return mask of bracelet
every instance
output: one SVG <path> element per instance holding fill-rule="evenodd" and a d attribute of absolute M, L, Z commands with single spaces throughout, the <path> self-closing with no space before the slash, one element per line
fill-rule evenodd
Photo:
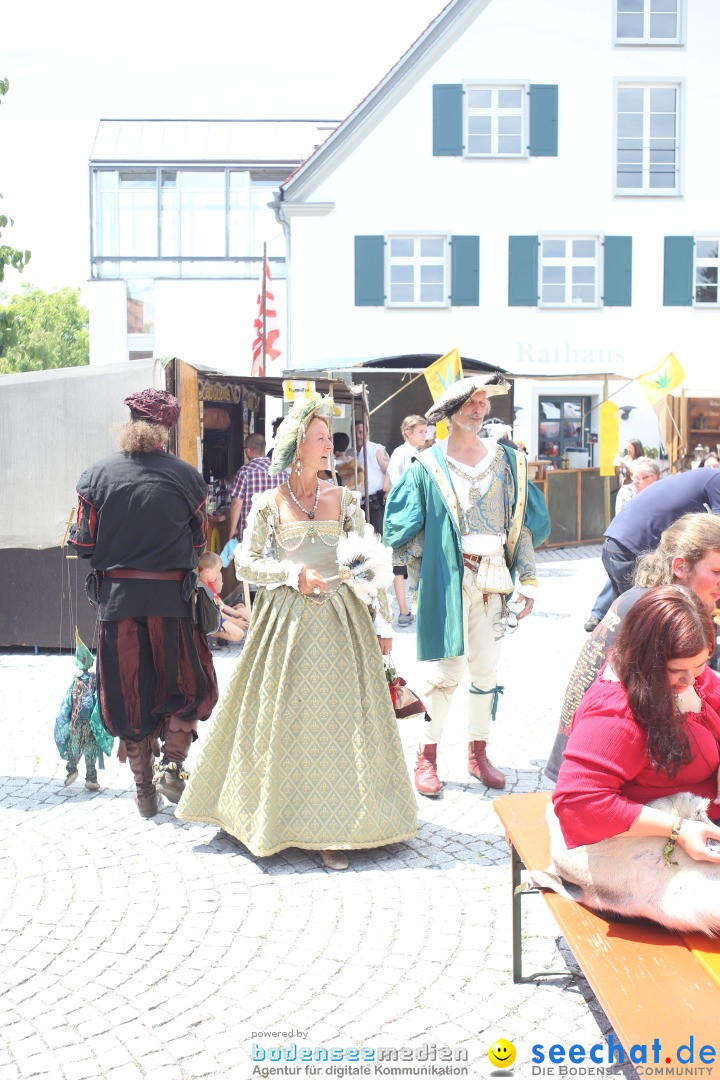
<path fill-rule="evenodd" d="M 671 858 L 682 827 L 683 821 L 682 817 L 677 817 L 674 821 L 669 836 L 669 838 L 663 849 L 662 854 L 665 861 L 666 865 L 677 865 L 677 861 Z"/>

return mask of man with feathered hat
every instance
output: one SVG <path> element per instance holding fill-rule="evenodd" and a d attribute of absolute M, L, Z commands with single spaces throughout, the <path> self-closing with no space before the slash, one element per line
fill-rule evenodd
<path fill-rule="evenodd" d="M 548 536 L 550 525 L 544 498 L 528 478 L 524 454 L 479 434 L 489 409 L 489 398 L 510 391 L 500 372 L 465 377 L 451 385 L 425 414 L 430 423 L 448 420 L 450 437 L 419 453 L 388 497 L 385 514 L 384 541 L 395 550 L 394 562 L 408 566 L 411 587 L 417 588 L 417 659 L 429 662 L 425 700 L 428 704 L 418 754 L 414 785 L 422 795 L 437 796 L 442 787 L 437 775 L 437 747 L 457 686 L 467 669 L 471 679 L 468 706 L 468 773 L 493 789 L 505 787 L 505 775 L 488 760 L 487 745 L 501 687 L 496 684 L 502 634 L 515 618 L 506 605 L 518 577 L 518 601 L 522 603 L 517 620 L 531 613 L 537 584 L 533 549 Z"/>
<path fill-rule="evenodd" d="M 149 388 L 126 397 L 131 419 L 120 431 L 119 451 L 89 467 L 79 479 L 77 523 L 70 530 L 69 543 L 75 546 L 80 557 L 89 559 L 93 569 L 87 580 L 88 593 L 97 605 L 100 627 L 98 647 L 98 691 L 101 720 L 108 732 L 120 738 L 120 758 L 129 760 L 136 784 L 136 802 L 141 816 L 155 816 L 162 805 L 158 792 L 177 803 L 184 787 L 183 765 L 200 721 L 208 717 L 218 698 L 217 682 L 208 643 L 192 619 L 190 600 L 194 583 L 193 571 L 207 542 L 206 487 L 197 469 L 164 450 L 172 427 L 177 423 L 181 403 L 167 391 Z M 153 765 L 159 739 L 163 742 L 163 756 L 154 786 Z"/>

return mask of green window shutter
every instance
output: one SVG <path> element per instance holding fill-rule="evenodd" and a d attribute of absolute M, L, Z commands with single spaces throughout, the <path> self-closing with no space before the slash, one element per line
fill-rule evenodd
<path fill-rule="evenodd" d="M 480 240 L 479 236 L 459 236 L 453 235 L 451 239 L 451 306 L 479 306 L 479 260 Z"/>
<path fill-rule="evenodd" d="M 384 280 L 384 237 L 371 235 L 355 236 L 355 306 L 383 306 L 385 301 Z"/>
<path fill-rule="evenodd" d="M 462 84 L 435 84 L 433 88 L 433 156 L 461 156 L 463 151 L 463 125 Z"/>
<path fill-rule="evenodd" d="M 508 306 L 538 306 L 538 254 L 539 242 L 537 236 L 509 236 L 508 302 Z"/>
<path fill-rule="evenodd" d="M 530 129 L 529 152 L 530 156 L 558 156 L 558 85 L 534 84 L 529 87 L 530 106 L 529 111 L 529 125 Z"/>
<path fill-rule="evenodd" d="M 693 277 L 694 241 L 692 236 L 665 236 L 664 242 L 663 306 L 691 306 L 693 298 Z"/>
<path fill-rule="evenodd" d="M 631 306 L 632 290 L 632 237 L 626 236 L 606 236 L 604 242 L 604 275 L 603 300 L 604 306 Z"/>

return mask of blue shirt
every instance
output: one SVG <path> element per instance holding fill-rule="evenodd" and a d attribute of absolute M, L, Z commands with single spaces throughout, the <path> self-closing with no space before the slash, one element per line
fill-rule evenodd
<path fill-rule="evenodd" d="M 613 539 L 636 555 L 655 548 L 663 531 L 683 514 L 704 511 L 708 506 L 713 513 L 720 513 L 720 470 L 705 467 L 668 476 L 650 485 L 631 500 L 613 520 L 606 530 L 604 535 Z"/>

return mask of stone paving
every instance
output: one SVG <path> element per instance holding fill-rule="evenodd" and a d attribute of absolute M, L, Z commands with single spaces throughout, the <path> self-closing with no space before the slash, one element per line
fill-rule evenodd
<path fill-rule="evenodd" d="M 271 1047 L 427 1048 L 429 1059 L 445 1045 L 467 1061 L 455 1060 L 453 1076 L 490 1076 L 487 1047 L 499 1037 L 517 1046 L 516 1076 L 531 1076 L 530 1047 L 537 1043 L 593 1044 L 609 1032 L 608 1022 L 583 979 L 556 976 L 534 984 L 513 985 L 510 970 L 510 899 L 508 850 L 487 789 L 467 776 L 465 722 L 460 700 L 440 752 L 439 771 L 446 784 L 440 800 L 418 798 L 420 825 L 414 841 L 353 855 L 346 873 L 326 871 L 311 854 L 295 849 L 261 861 L 213 827 L 177 822 L 170 805 L 155 819 L 142 820 L 133 805 L 129 767 L 108 761 L 98 794 L 85 791 L 81 779 L 67 790 L 52 738 L 53 721 L 74 669 L 69 655 L 0 652 L 0 732 L 4 766 L 0 781 L 0 1080 L 82 1080 L 99 1077 L 109 1080 L 247 1080 L 261 1075 L 340 1076 L 351 1066 L 272 1064 Z M 543 552 L 538 560 L 541 587 L 534 613 L 505 644 L 499 681 L 505 686 L 490 756 L 508 775 L 508 791 L 525 792 L 547 788 L 541 769 L 553 739 L 564 686 L 585 636 L 582 625 L 603 579 L 598 547 Z M 530 904 L 524 932 L 527 965 L 532 969 L 567 966 L 569 953 L 543 903 Z M 399 631 L 394 650 L 395 663 L 411 685 L 419 686 L 413 627 Z M 221 684 L 228 679 L 238 649 L 222 649 L 214 654 Z M 416 721 L 399 722 L 409 767 L 415 754 Z M 265 1062 L 252 1061 L 253 1043 L 265 1050 Z M 381 1075 L 407 1076 L 398 1064 Z"/>

